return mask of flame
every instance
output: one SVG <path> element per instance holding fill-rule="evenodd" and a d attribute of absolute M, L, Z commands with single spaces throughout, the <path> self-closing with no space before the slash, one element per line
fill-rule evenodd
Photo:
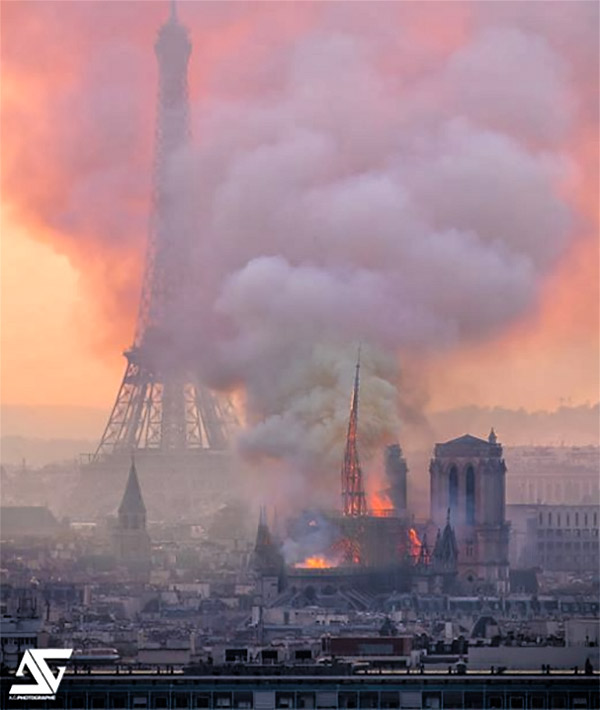
<path fill-rule="evenodd" d="M 336 542 L 334 548 L 340 560 L 340 564 L 347 565 L 362 565 L 362 557 L 360 544 L 357 539 L 343 538 Z"/>
<path fill-rule="evenodd" d="M 353 541 L 348 541 L 347 550 L 347 560 L 349 564 L 356 565 L 361 565 L 362 563 L 361 553 L 359 544 Z"/>
<path fill-rule="evenodd" d="M 321 555 L 308 556 L 304 561 L 294 564 L 295 568 L 308 569 L 328 569 L 334 566 L 331 562 Z"/>
<path fill-rule="evenodd" d="M 413 528 L 409 528 L 409 534 L 410 555 L 414 560 L 418 559 L 422 548 L 422 543 L 419 537 L 417 531 Z"/>
<path fill-rule="evenodd" d="M 385 517 L 389 515 L 393 508 L 393 505 L 385 492 L 381 491 L 375 491 L 369 497 L 369 505 L 372 515 L 376 517 Z"/>

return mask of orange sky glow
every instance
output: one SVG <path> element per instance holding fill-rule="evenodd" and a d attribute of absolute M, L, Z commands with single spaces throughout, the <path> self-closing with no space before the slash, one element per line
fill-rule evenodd
<path fill-rule="evenodd" d="M 1 337 L 1 398 L 4 405 L 80 405 L 110 409 L 126 362 L 120 353 L 132 342 L 142 270 L 151 179 L 156 73 L 152 46 L 155 32 L 165 15 L 165 3 L 90 3 L 28 2 L 2 3 L 2 50 Z M 580 70 L 590 58 L 574 56 L 569 86 L 577 117 L 561 148 L 574 167 L 567 183 L 557 185 L 576 215 L 568 243 L 560 259 L 545 276 L 533 306 L 500 331 L 480 342 L 461 342 L 449 350 L 431 351 L 421 365 L 432 410 L 472 404 L 533 410 L 599 401 L 599 320 L 598 183 L 597 62 L 587 73 Z M 253 91 L 244 77 L 245 66 L 269 65 L 281 46 L 331 20 L 320 6 L 295 4 L 273 11 L 260 3 L 225 3 L 221 9 L 199 2 L 182 4 L 180 12 L 190 28 L 195 49 L 190 72 L 190 91 L 195 102 L 210 94 L 215 66 L 222 77 L 228 64 L 232 93 Z M 480 19 L 470 4 L 442 3 L 447 22 L 430 25 L 430 10 L 410 6 L 404 18 L 411 41 L 432 61 L 452 52 L 469 38 Z M 116 187 L 112 193 L 88 178 L 95 168 L 113 155 L 113 125 L 124 156 L 112 171 Z M 553 29 L 548 35 L 568 61 L 575 42 Z M 381 65 L 410 77 L 411 67 L 396 66 L 393 56 L 382 54 Z M 353 7 L 340 22 L 348 27 L 357 21 L 361 9 Z M 111 73 L 120 72 L 118 93 L 111 93 Z M 96 87 L 100 93 L 92 104 L 80 99 Z M 69 203 L 75 199 L 90 206 L 88 212 Z M 70 141 L 71 130 L 79 134 L 77 143 Z"/>

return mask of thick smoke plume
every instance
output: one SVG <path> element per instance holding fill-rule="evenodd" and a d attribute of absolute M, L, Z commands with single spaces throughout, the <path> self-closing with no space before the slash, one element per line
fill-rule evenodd
<path fill-rule="evenodd" d="M 312 31 L 279 51 L 278 86 L 242 100 L 225 96 L 201 104 L 195 133 L 203 138 L 190 166 L 198 189 L 199 222 L 203 227 L 198 271 L 204 269 L 207 291 L 201 301 L 226 325 L 227 335 L 214 339 L 206 354 L 207 375 L 245 384 L 251 427 L 241 440 L 244 450 L 287 459 L 335 452 L 339 461 L 356 342 L 372 346 L 372 362 L 388 357 L 385 372 L 365 363 L 364 398 L 376 415 L 372 442 L 380 444 L 397 430 L 393 385 L 398 375 L 389 356 L 407 350 L 439 349 L 493 334 L 533 305 L 540 280 L 564 248 L 571 215 L 556 189 L 571 167 L 560 151 L 539 150 L 523 138 L 553 105 L 564 106 L 563 66 L 543 39 L 514 28 L 484 29 L 473 40 L 405 86 L 394 71 L 382 71 L 378 32 Z M 488 81 L 506 72 L 505 47 L 527 60 L 528 77 L 500 85 L 497 111 L 490 104 Z M 554 111 L 539 136 L 561 134 L 569 123 L 568 112 Z M 527 84 L 537 75 L 540 87 L 521 110 Z M 371 372 L 388 387 L 371 392 Z"/>
<path fill-rule="evenodd" d="M 197 278 L 180 325 L 180 347 L 195 356 L 205 381 L 216 387 L 244 389 L 248 426 L 239 441 L 241 450 L 256 461 L 285 460 L 313 486 L 341 455 L 357 346 L 363 342 L 362 434 L 365 453 L 398 437 L 400 412 L 408 408 L 396 391 L 403 354 L 412 358 L 494 336 L 536 305 L 543 280 L 566 251 L 582 221 L 573 193 L 581 181 L 575 135 L 596 120 L 578 80 L 594 67 L 597 6 L 583 3 L 557 8 L 522 5 L 418 3 L 269 5 L 185 3 L 179 12 L 194 41 L 191 69 L 195 150 L 180 156 L 173 174 L 173 191 L 192 185 L 197 250 L 194 256 Z M 150 22 L 136 5 L 88 3 L 45 20 L 44 33 L 90 32 L 94 21 L 104 27 L 94 45 L 95 53 L 75 81 L 65 81 L 58 102 L 44 99 L 49 120 L 40 135 L 54 141 L 53 158 L 64 171 L 60 199 L 49 199 L 35 179 L 34 212 L 62 234 L 56 247 L 68 251 L 82 268 L 94 253 L 110 263 L 111 255 L 141 245 L 149 160 L 141 161 L 152 140 L 151 106 L 147 84 L 155 81 L 148 39 L 163 16 L 154 8 Z M 5 181 L 15 204 L 26 194 L 12 169 Z M 84 106 L 97 106 L 64 129 L 64 119 Z M 118 20 L 138 26 L 136 40 L 128 40 Z M 82 155 L 77 151 L 92 136 L 99 147 Z M 129 314 L 135 313 L 135 299 L 128 295 Z M 23 67 L 13 48 L 15 72 Z"/>

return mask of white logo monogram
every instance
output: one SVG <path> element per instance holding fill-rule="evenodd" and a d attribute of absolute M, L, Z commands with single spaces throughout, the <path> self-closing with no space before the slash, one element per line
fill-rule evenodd
<path fill-rule="evenodd" d="M 58 667 L 56 677 L 45 660 L 56 659 L 68 660 L 73 653 L 73 649 L 27 649 L 24 654 L 16 673 L 16 677 L 23 677 L 26 665 L 37 684 L 21 685 L 15 684 L 10 688 L 9 695 L 24 699 L 31 696 L 45 698 L 56 694 L 67 666 Z"/>

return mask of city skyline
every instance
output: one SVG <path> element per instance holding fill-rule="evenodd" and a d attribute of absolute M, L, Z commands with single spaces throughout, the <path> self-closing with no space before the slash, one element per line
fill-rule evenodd
<path fill-rule="evenodd" d="M 2 387 L 0 663 L 1 705 L 83 708 L 328 708 L 597 708 L 599 654 L 598 303 L 597 295 L 598 5 L 589 3 L 477 3 L 45 2 L 2 3 Z"/>

